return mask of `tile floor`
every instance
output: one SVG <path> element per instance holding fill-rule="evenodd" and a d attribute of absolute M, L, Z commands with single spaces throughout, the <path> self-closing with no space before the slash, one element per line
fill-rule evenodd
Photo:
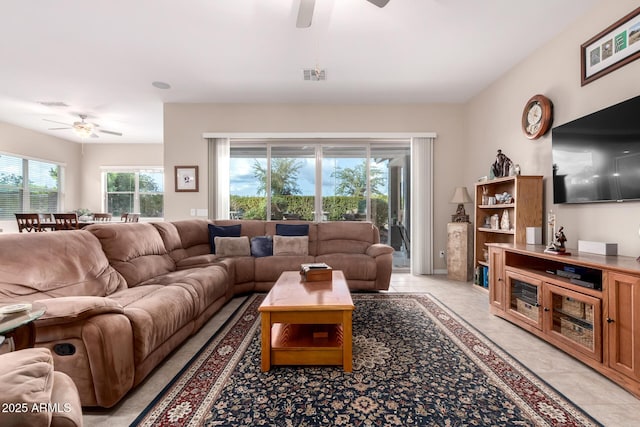
<path fill-rule="evenodd" d="M 468 283 L 450 281 L 444 276 L 416 276 L 406 273 L 393 273 L 390 292 L 428 292 L 432 294 L 547 382 L 607 427 L 640 426 L 640 400 L 590 368 L 534 336 L 488 313 L 488 291 Z M 219 327 L 241 302 L 243 298 L 237 298 L 231 301 L 194 336 L 184 344 L 139 386 L 131 392 L 116 406 L 110 410 L 94 409 L 85 410 L 84 419 L 85 426 L 128 426 L 167 383 Z"/>

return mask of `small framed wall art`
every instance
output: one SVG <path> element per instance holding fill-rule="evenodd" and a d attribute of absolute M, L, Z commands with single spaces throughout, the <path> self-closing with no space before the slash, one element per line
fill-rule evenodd
<path fill-rule="evenodd" d="M 175 192 L 199 192 L 198 173 L 198 166 L 175 166 Z"/>
<path fill-rule="evenodd" d="M 581 45 L 581 85 L 583 86 L 635 60 L 640 57 L 640 6 Z"/>

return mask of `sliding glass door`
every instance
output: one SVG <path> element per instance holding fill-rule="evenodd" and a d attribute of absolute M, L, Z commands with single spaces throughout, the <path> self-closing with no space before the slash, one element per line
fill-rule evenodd
<path fill-rule="evenodd" d="M 393 140 L 389 141 L 306 141 L 231 141 L 229 151 L 229 218 L 282 220 L 337 221 L 370 221 L 378 227 L 382 242 L 392 245 L 396 250 L 394 266 L 398 268 L 408 267 L 410 255 L 410 221 L 409 217 L 410 195 L 410 141 Z"/>

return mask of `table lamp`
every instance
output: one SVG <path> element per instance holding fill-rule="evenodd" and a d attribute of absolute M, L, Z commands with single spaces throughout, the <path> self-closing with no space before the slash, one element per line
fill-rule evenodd
<path fill-rule="evenodd" d="M 469 215 L 466 214 L 464 207 L 464 203 L 472 203 L 473 201 L 469 195 L 467 191 L 466 187 L 456 187 L 452 198 L 450 201 L 450 203 L 458 204 L 456 213 L 452 217 L 451 222 L 469 222 Z"/>

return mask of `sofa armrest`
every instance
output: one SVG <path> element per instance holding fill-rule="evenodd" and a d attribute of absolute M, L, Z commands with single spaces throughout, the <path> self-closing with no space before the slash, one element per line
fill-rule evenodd
<path fill-rule="evenodd" d="M 117 302 L 111 299 L 105 297 L 85 296 L 75 296 L 71 297 L 60 297 L 35 301 L 44 304 L 46 308 L 45 313 L 36 321 L 36 325 L 40 327 L 65 324 L 74 322 L 102 314 L 111 313 L 124 314 L 124 308 Z"/>
<path fill-rule="evenodd" d="M 387 254 L 392 254 L 394 251 L 393 247 L 390 246 L 385 244 L 377 243 L 368 247 L 366 253 L 367 255 L 375 258 L 376 257 Z"/>

